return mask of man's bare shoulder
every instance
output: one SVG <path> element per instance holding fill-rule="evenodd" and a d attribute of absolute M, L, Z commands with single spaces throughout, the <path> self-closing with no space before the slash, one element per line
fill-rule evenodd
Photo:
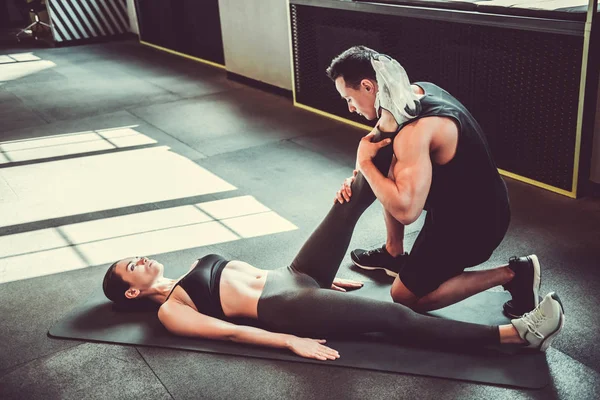
<path fill-rule="evenodd" d="M 429 138 L 434 131 L 439 128 L 442 121 L 437 118 L 439 117 L 423 117 L 425 118 L 420 118 L 405 124 L 399 132 L 398 135 L 405 138 L 409 136 L 417 136 L 422 139 Z"/>
<path fill-rule="evenodd" d="M 446 117 L 431 116 L 422 118 L 405 125 L 402 130 L 398 133 L 397 140 L 394 141 L 394 152 L 423 152 L 428 151 L 432 156 L 432 160 L 437 164 L 443 165 L 451 160 L 455 156 L 458 140 L 459 126 L 453 119 Z"/>

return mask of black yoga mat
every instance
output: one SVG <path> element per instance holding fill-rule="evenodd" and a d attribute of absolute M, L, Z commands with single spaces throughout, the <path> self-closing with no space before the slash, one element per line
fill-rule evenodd
<path fill-rule="evenodd" d="M 545 353 L 520 350 L 514 347 L 493 349 L 461 349 L 442 347 L 428 348 L 399 345 L 380 335 L 366 335 L 359 337 L 339 339 L 328 339 L 328 345 L 339 351 L 341 356 L 338 360 L 326 362 L 306 359 L 284 350 L 264 348 L 227 342 L 178 337 L 167 332 L 157 319 L 155 312 L 119 312 L 114 310 L 99 288 L 87 301 L 54 325 L 49 331 L 49 335 L 55 337 L 135 345 L 170 348 L 298 362 L 315 363 L 322 365 L 421 375 L 501 385 L 538 389 L 549 383 L 549 372 Z M 503 324 L 509 322 L 502 314 L 502 305 L 510 296 L 504 292 L 483 292 L 464 301 L 430 314 L 441 317 L 484 324 Z M 348 295 L 361 295 L 389 301 L 389 286 L 367 282 L 364 287 Z"/>

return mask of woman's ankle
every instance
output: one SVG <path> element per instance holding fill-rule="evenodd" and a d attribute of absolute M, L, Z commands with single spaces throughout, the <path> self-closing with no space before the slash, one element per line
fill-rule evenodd
<path fill-rule="evenodd" d="M 521 338 L 516 328 L 511 324 L 508 324 L 499 326 L 500 340 L 500 344 L 523 344 L 527 342 Z"/>

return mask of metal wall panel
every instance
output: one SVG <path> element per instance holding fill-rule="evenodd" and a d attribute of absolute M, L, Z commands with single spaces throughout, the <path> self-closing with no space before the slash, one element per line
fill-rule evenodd
<path fill-rule="evenodd" d="M 294 67 L 295 98 L 297 103 L 357 122 L 365 123 L 360 117 L 349 114 L 346 106 L 324 73 L 332 58 L 350 46 L 362 44 L 394 57 L 405 67 L 411 81 L 430 81 L 446 89 L 467 106 L 487 134 L 494 157 L 500 169 L 569 192 L 573 185 L 579 89 L 583 46 L 583 36 L 472 24 L 395 15 L 387 15 L 346 10 L 290 4 Z"/>
<path fill-rule="evenodd" d="M 53 35 L 56 42 L 64 42 L 81 40 L 125 34 L 129 31 L 129 20 L 127 10 L 126 0 L 47 0 L 47 6 L 53 28 Z"/>

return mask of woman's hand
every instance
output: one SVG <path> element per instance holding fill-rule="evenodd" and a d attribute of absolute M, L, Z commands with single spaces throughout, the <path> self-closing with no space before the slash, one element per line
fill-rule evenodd
<path fill-rule="evenodd" d="M 353 176 L 345 179 L 340 190 L 336 192 L 336 196 L 334 200 L 334 204 L 337 200 L 342 205 L 344 201 L 349 202 L 352 194 L 351 187 L 354 181 L 358 172 L 357 170 L 353 170 Z"/>
<path fill-rule="evenodd" d="M 339 353 L 335 350 L 323 345 L 327 341 L 322 339 L 317 339 L 303 338 L 291 335 L 288 341 L 287 347 L 296 354 L 302 357 L 315 359 L 324 361 L 327 360 L 334 360 L 340 357 Z"/>
<path fill-rule="evenodd" d="M 331 288 L 333 290 L 344 292 L 348 289 L 352 290 L 361 288 L 363 285 L 363 283 L 359 281 L 349 280 L 350 279 L 335 278 L 332 283 Z"/>

